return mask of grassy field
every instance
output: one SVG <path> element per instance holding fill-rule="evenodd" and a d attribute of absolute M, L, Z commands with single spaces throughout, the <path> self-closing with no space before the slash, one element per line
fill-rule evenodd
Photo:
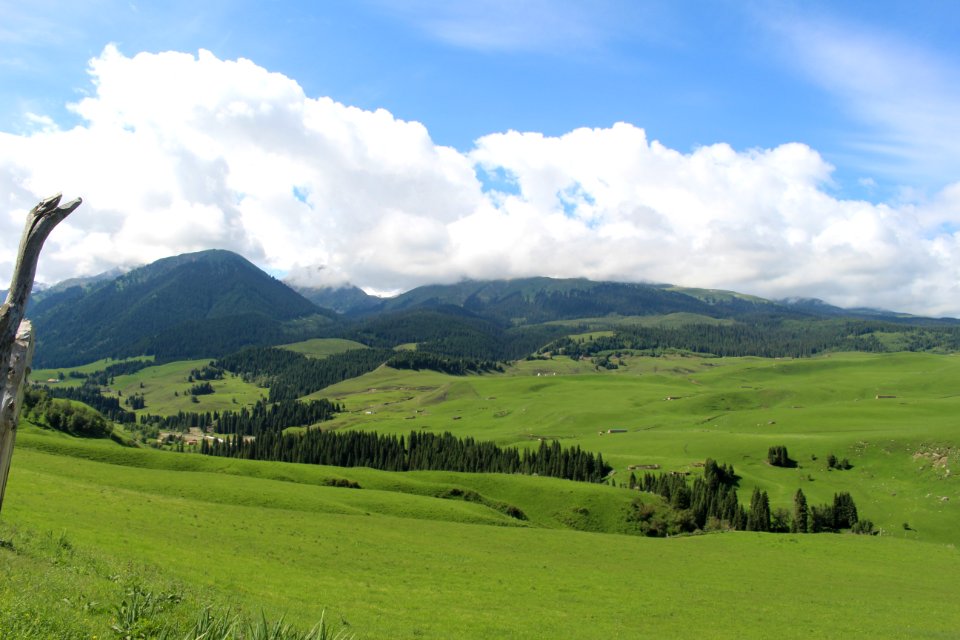
<path fill-rule="evenodd" d="M 391 474 L 364 469 L 339 469 L 204 458 L 200 456 L 121 448 L 106 442 L 81 441 L 28 428 L 21 435 L 3 514 L 4 526 L 41 531 L 91 553 L 109 552 L 114 563 L 163 567 L 158 581 L 180 586 L 192 598 L 214 598 L 308 626 L 323 614 L 364 638 L 617 637 L 768 637 L 773 627 L 779 637 L 951 637 L 960 622 L 955 602 L 960 556 L 954 547 L 893 538 L 840 535 L 801 536 L 730 533 L 667 539 L 648 539 L 607 532 L 632 496 L 628 490 L 542 478 L 442 473 Z M 513 521 L 489 506 L 439 498 L 451 486 L 471 488 L 493 501 L 509 501 L 530 513 L 529 522 Z M 571 530 L 562 514 L 576 508 L 594 515 L 593 531 Z M 83 610 L 87 601 L 79 592 L 58 607 L 87 616 L 94 627 L 101 618 Z M 4 572 L 22 566 L 20 556 L 9 548 L 0 548 Z M 358 481 L 362 489 L 324 487 L 331 476 Z"/>
<path fill-rule="evenodd" d="M 769 491 L 773 506 L 788 507 L 796 490 L 801 487 L 811 502 L 828 502 L 836 491 L 851 491 L 863 515 L 894 536 L 942 542 L 960 543 L 960 488 L 954 475 L 960 463 L 960 430 L 955 417 L 960 411 L 960 357 L 906 353 L 888 355 L 842 354 L 804 360 L 730 359 L 686 357 L 625 358 L 626 366 L 614 371 L 595 372 L 589 363 L 561 359 L 518 363 L 504 375 L 453 377 L 430 372 L 403 372 L 384 368 L 319 392 L 344 404 L 348 411 L 334 421 L 333 426 L 403 433 L 416 429 L 452 432 L 519 446 L 535 445 L 541 437 L 602 452 L 624 482 L 630 465 L 660 464 L 666 470 L 689 470 L 708 457 L 736 465 L 745 501 L 754 485 Z M 798 467 L 786 469 L 768 466 L 765 459 L 769 446 L 785 444 Z M 849 459 L 854 467 L 846 472 L 827 469 L 828 455 Z M 626 429 L 626 433 L 606 433 L 610 429 Z"/>
<path fill-rule="evenodd" d="M 398 371 L 385 367 L 317 393 L 347 407 L 329 426 L 403 434 L 413 430 L 447 431 L 516 446 L 536 446 L 541 437 L 601 452 L 624 483 L 631 465 L 659 464 L 663 470 L 693 471 L 707 456 L 736 465 L 744 503 L 755 485 L 769 492 L 772 507 L 787 507 L 799 487 L 813 504 L 830 501 L 836 491 L 850 491 L 861 513 L 883 529 L 880 536 L 725 533 L 666 539 L 639 538 L 628 516 L 637 493 L 616 487 L 533 477 L 425 472 L 394 474 L 369 470 L 253 462 L 121 447 L 105 441 L 84 441 L 26 426 L 21 430 L 2 516 L 5 530 L 30 530 L 120 562 L 157 568 L 159 584 L 183 584 L 185 591 L 310 625 L 325 613 L 363 638 L 722 637 L 955 637 L 960 618 L 955 602 L 960 578 L 960 490 L 955 476 L 960 459 L 960 355 L 906 354 L 837 354 L 809 359 L 625 357 L 619 370 L 597 372 L 591 364 L 563 358 L 516 363 L 504 373 L 455 377 L 433 372 Z M 147 409 L 154 412 L 197 362 L 150 367 L 114 385 L 164 389 Z M 774 468 L 764 462 L 768 447 L 786 444 L 796 468 Z M 10 548 L 0 545 L 0 565 L 7 574 L 25 561 Z M 829 470 L 825 461 L 830 453 L 851 461 L 850 471 Z M 339 478 L 360 484 L 360 490 L 329 486 Z M 520 509 L 526 521 L 505 516 L 506 506 Z M 82 598 L 56 595 L 55 601 L 81 602 Z M 473 491 L 474 501 L 451 498 Z"/>
<path fill-rule="evenodd" d="M 56 369 L 37 369 L 31 371 L 29 378 L 32 383 L 47 384 L 55 384 L 59 386 L 80 386 L 83 382 L 83 378 L 72 378 L 67 375 L 71 372 L 75 372 L 88 374 L 104 369 L 108 366 L 122 362 L 131 361 L 152 360 L 152 356 L 145 356 L 137 358 L 129 358 L 120 360 L 110 359 L 103 359 L 81 366 Z M 50 381 L 57 380 L 61 373 L 65 378 L 55 383 Z"/>
<path fill-rule="evenodd" d="M 309 356 L 309 357 L 322 358 L 344 352 L 350 350 L 367 348 L 366 345 L 350 340 L 345 339 L 327 338 L 319 338 L 279 346 L 282 348 Z"/>
<path fill-rule="evenodd" d="M 267 390 L 245 382 L 237 376 L 228 373 L 224 379 L 210 381 L 215 393 L 196 397 L 199 402 L 193 403 L 189 390 L 194 384 L 188 380 L 191 370 L 200 368 L 210 363 L 209 359 L 188 361 L 179 361 L 146 368 L 134 374 L 117 376 L 107 395 L 121 394 L 123 398 L 138 393 L 144 396 L 146 407 L 136 412 L 164 415 L 175 414 L 179 411 L 208 411 L 237 410 L 241 407 L 253 405 L 257 400 L 267 395 Z"/>

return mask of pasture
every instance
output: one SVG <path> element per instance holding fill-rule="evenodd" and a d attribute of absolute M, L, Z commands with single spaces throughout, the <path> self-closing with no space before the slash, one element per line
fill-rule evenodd
<path fill-rule="evenodd" d="M 789 508 L 794 491 L 801 487 L 811 504 L 826 503 L 840 490 L 852 493 L 862 518 L 869 518 L 883 531 L 880 536 L 719 533 L 664 539 L 639 538 L 629 516 L 637 498 L 659 509 L 660 499 L 623 488 L 525 476 L 436 472 L 405 473 L 249 461 L 121 447 L 107 441 L 85 441 L 24 425 L 19 437 L 2 517 L 3 527 L 67 536 L 74 547 L 157 572 L 160 582 L 254 613 L 261 609 L 307 627 L 325 615 L 362 638 L 721 637 L 837 637 L 953 637 L 960 621 L 955 603 L 960 572 L 960 492 L 955 474 L 960 463 L 960 356 L 901 353 L 897 354 L 833 354 L 810 359 L 708 358 L 675 354 L 658 358 L 623 355 L 618 369 L 597 371 L 590 362 L 563 358 L 517 362 L 504 373 L 456 377 L 429 371 L 378 370 L 313 394 L 343 403 L 346 411 L 324 426 L 404 434 L 413 430 L 446 431 L 520 447 L 537 446 L 541 438 L 600 452 L 615 468 L 614 483 L 626 484 L 631 466 L 657 464 L 664 471 L 696 472 L 706 457 L 735 465 L 744 504 L 755 485 L 769 492 L 772 508 Z M 173 363 L 143 370 L 115 384 L 176 388 L 194 363 Z M 772 467 L 764 459 L 772 445 L 786 445 L 796 468 Z M 0 548 L 0 565 L 7 571 L 24 561 L 9 548 Z M 828 469 L 830 454 L 850 460 L 850 470 Z M 522 510 L 526 521 L 507 516 L 504 505 Z M 340 479 L 359 484 L 360 490 L 331 486 Z M 56 592 L 56 602 L 81 600 Z"/>
<path fill-rule="evenodd" d="M 573 506 L 615 520 L 630 491 L 543 478 L 437 473 L 393 474 L 362 469 L 341 469 L 214 459 L 158 451 L 123 449 L 107 442 L 86 442 L 27 428 L 20 439 L 3 514 L 5 526 L 56 532 L 76 548 L 109 553 L 114 562 L 160 567 L 161 579 L 196 598 L 207 597 L 309 626 L 325 614 L 363 638 L 616 637 L 768 637 L 772 626 L 780 637 L 834 637 L 840 635 L 949 637 L 960 622 L 954 602 L 960 571 L 960 556 L 952 546 L 881 537 L 824 534 L 813 536 L 730 533 L 667 539 L 648 539 L 608 532 L 572 530 L 554 517 Z M 529 522 L 510 522 L 492 508 L 438 497 L 449 486 L 469 487 L 492 499 L 512 501 L 532 514 Z M 323 486 L 332 475 L 357 481 L 362 490 Z M 5 568 L 19 560 L 10 549 L 0 549 Z"/>
<path fill-rule="evenodd" d="M 448 431 L 517 446 L 535 446 L 542 437 L 600 452 L 616 470 L 618 481 L 625 482 L 631 465 L 659 464 L 665 470 L 690 471 L 707 457 L 733 464 L 741 477 L 741 500 L 746 501 L 754 485 L 769 492 L 772 507 L 789 507 L 794 493 L 800 487 L 812 503 L 828 502 L 836 491 L 851 491 L 863 516 L 871 519 L 889 535 L 943 542 L 960 543 L 960 488 L 954 475 L 960 465 L 960 392 L 960 356 L 904 353 L 900 354 L 835 354 L 812 359 L 708 358 L 685 356 L 624 358 L 625 365 L 614 371 L 595 372 L 589 363 L 566 358 L 519 362 L 503 375 L 453 377 L 431 372 L 396 371 L 386 367 L 315 394 L 342 402 L 348 410 L 330 425 L 401 434 L 414 430 Z M 765 462 L 769 446 L 786 445 L 796 468 L 773 468 Z M 849 459 L 854 468 L 844 471 L 827 469 L 828 455 Z M 626 429 L 625 433 L 606 433 L 611 429 Z"/>

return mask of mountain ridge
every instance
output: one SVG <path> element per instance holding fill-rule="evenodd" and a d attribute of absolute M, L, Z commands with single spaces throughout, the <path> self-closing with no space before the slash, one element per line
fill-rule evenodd
<path fill-rule="evenodd" d="M 36 366 L 67 366 L 109 357 L 155 355 L 159 358 L 217 357 L 244 346 L 266 346 L 316 337 L 344 337 L 383 347 L 414 343 L 446 355 L 498 359 L 522 357 L 562 334 L 561 324 L 591 319 L 610 325 L 611 319 L 676 315 L 737 322 L 757 327 L 790 321 L 807 322 L 850 319 L 918 327 L 959 326 L 960 321 L 949 318 L 934 319 L 869 309 L 845 310 L 815 299 L 771 300 L 730 291 L 657 284 L 593 281 L 583 278 L 560 279 L 539 277 L 504 280 L 469 280 L 447 285 L 426 285 L 390 298 L 371 296 L 354 286 L 334 288 L 294 288 L 269 275 L 244 258 L 227 250 L 210 250 L 167 257 L 108 280 L 78 280 L 76 286 L 58 286 L 34 298 L 29 313 L 38 334 Z"/>

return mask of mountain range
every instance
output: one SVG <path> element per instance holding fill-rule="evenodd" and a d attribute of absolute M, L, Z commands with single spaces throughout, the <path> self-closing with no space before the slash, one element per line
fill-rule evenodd
<path fill-rule="evenodd" d="M 558 324 L 578 320 L 585 327 L 597 328 L 612 318 L 682 315 L 688 323 L 721 321 L 750 324 L 791 321 L 808 322 L 847 319 L 923 327 L 958 326 L 958 320 L 924 318 L 868 309 L 845 310 L 813 299 L 774 301 L 727 291 L 683 288 L 666 285 L 609 282 L 541 277 L 422 286 L 392 298 L 372 297 L 356 287 L 326 288 L 293 288 L 267 274 L 241 256 L 224 250 L 210 250 L 166 258 L 120 275 L 112 274 L 69 281 L 35 293 L 28 314 L 33 321 L 38 341 L 34 363 L 36 367 L 71 366 L 103 358 L 150 354 L 162 359 L 220 356 L 245 346 L 278 344 L 316 337 L 348 337 L 375 346 L 391 347 L 408 343 L 427 344 L 434 351 L 452 355 L 504 359 L 519 357 L 570 331 Z"/>

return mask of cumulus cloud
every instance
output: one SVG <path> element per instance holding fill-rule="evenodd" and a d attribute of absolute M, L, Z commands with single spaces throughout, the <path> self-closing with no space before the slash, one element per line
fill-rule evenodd
<path fill-rule="evenodd" d="M 960 182 L 929 200 L 880 205 L 830 196 L 831 167 L 813 148 L 797 143 L 741 152 L 721 143 L 681 153 L 650 139 L 642 128 L 624 122 L 602 129 L 579 129 L 558 137 L 510 131 L 483 136 L 468 153 L 434 144 L 423 124 L 399 120 L 384 110 L 365 111 L 322 97 L 310 98 L 294 80 L 245 60 L 219 60 L 209 52 L 124 55 L 110 46 L 91 62 L 89 96 L 71 106 L 82 124 L 63 130 L 38 115 L 39 130 L 29 134 L 0 133 L 0 195 L 9 214 L 0 218 L 0 277 L 8 278 L 24 214 L 37 200 L 61 189 L 67 197 L 84 196 L 85 203 L 50 238 L 40 264 L 40 280 L 49 281 L 148 262 L 167 255 L 215 247 L 235 250 L 267 268 L 288 272 L 303 284 L 336 285 L 348 282 L 376 291 L 397 291 L 428 283 L 538 275 L 660 282 L 731 289 L 769 297 L 818 296 L 838 304 L 878 306 L 920 313 L 960 315 Z"/>

